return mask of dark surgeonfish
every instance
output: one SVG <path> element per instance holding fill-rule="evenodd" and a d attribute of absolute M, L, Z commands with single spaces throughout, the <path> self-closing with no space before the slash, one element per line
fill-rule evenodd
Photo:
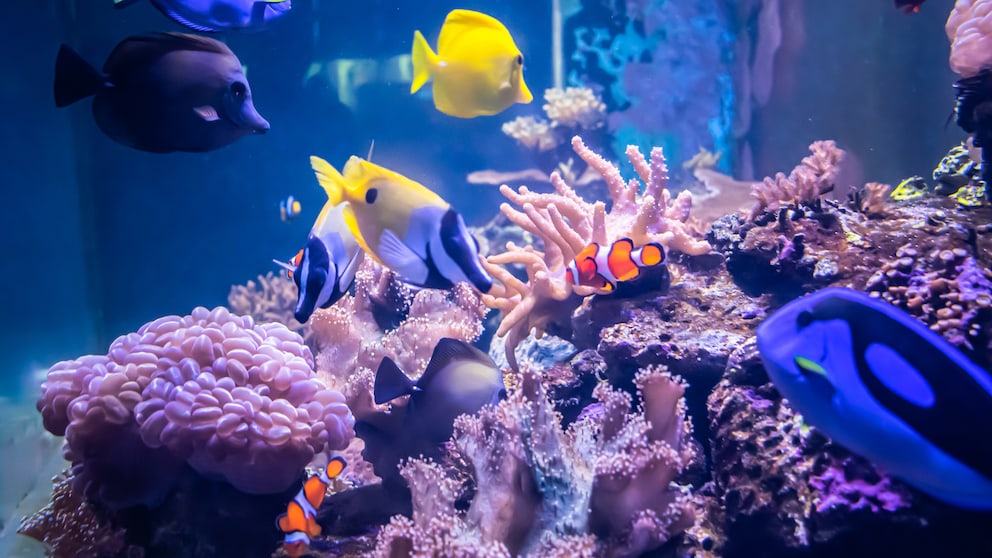
<path fill-rule="evenodd" d="M 298 288 L 298 300 L 294 312 L 295 319 L 301 323 L 306 323 L 316 308 L 328 308 L 346 294 L 354 280 L 358 268 L 363 260 L 363 253 L 348 227 L 346 220 L 349 209 L 348 201 L 334 205 L 327 202 L 313 225 L 304 248 L 288 263 L 272 260 L 285 269 Z"/>
<path fill-rule="evenodd" d="M 454 421 L 459 415 L 476 413 L 485 405 L 496 405 L 506 394 L 501 372 L 489 356 L 474 346 L 454 338 L 442 338 L 435 347 L 428 365 L 420 379 L 414 383 L 388 356 L 383 359 L 377 371 L 374 388 L 374 400 L 379 405 L 405 395 L 410 395 L 406 413 L 406 421 L 413 433 L 428 443 L 442 444 L 451 436 Z"/>
<path fill-rule="evenodd" d="M 882 469 L 942 501 L 969 509 L 992 509 L 992 376 L 923 324 L 893 306 L 851 289 L 828 288 L 791 302 L 763 322 L 757 330 L 758 349 L 776 387 L 807 421 L 841 444 L 873 462 Z"/>
<path fill-rule="evenodd" d="M 230 144 L 246 134 L 266 132 L 271 126 L 254 108 L 250 88 L 239 60 L 225 44 L 210 38 L 180 33 L 151 33 L 129 37 L 118 44 L 107 59 L 101 74 L 67 45 L 61 46 L 57 57 L 54 88 L 56 107 L 63 107 L 94 95 L 93 113 L 98 126 L 110 138 L 129 147 L 155 153 L 211 151 Z"/>
<path fill-rule="evenodd" d="M 264 29 L 273 21 L 288 13 L 291 9 L 291 0 L 150 0 L 153 6 L 165 15 L 180 24 L 197 31 L 206 32 L 218 32 L 228 30 L 256 31 Z M 115 7 L 121 8 L 135 3 L 140 0 L 114 0 Z"/>

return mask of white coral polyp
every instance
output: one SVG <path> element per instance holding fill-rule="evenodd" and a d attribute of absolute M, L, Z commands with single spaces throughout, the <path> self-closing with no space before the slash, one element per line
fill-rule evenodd
<path fill-rule="evenodd" d="M 52 366 L 39 405 L 47 428 L 58 435 L 65 431 L 69 446 L 86 441 L 77 438 L 99 430 L 104 425 L 136 421 L 143 443 L 151 448 L 164 447 L 185 460 L 202 475 L 221 478 L 247 493 L 272 493 L 287 489 L 297 479 L 306 463 L 323 448 L 343 449 L 352 437 L 353 418 L 341 393 L 326 388 L 313 373 L 313 356 L 299 335 L 276 323 L 256 325 L 251 317 L 235 316 L 222 306 L 211 311 L 199 306 L 188 316 L 166 316 L 144 325 L 138 331 L 115 339 L 106 356 L 90 356 Z"/>
<path fill-rule="evenodd" d="M 992 0 L 957 0 L 955 5 L 945 25 L 945 30 L 951 43 L 950 66 L 953 71 L 965 78 L 974 76 L 984 69 L 992 67 Z"/>

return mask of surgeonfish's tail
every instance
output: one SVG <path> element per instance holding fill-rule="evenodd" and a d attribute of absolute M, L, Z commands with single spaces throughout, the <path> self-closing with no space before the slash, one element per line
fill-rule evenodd
<path fill-rule="evenodd" d="M 325 160 L 316 156 L 310 156 L 311 168 L 314 170 L 319 183 L 324 190 L 328 197 L 328 201 L 332 206 L 336 206 L 344 200 L 344 193 L 347 186 L 344 177 L 330 164 Z"/>
<path fill-rule="evenodd" d="M 415 31 L 412 50 L 413 78 L 410 93 L 415 93 L 425 84 L 431 79 L 433 68 L 438 64 L 439 60 L 437 55 L 433 51 L 419 30 Z"/>
<path fill-rule="evenodd" d="M 56 62 L 54 85 L 54 96 L 56 107 L 64 107 L 95 94 L 107 86 L 106 80 L 97 70 L 70 47 L 64 44 L 59 47 Z"/>

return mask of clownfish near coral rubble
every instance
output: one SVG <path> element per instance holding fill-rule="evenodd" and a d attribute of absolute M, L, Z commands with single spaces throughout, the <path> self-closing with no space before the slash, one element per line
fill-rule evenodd
<path fill-rule="evenodd" d="M 992 510 L 992 428 L 988 419 L 992 414 L 992 374 L 975 363 L 927 326 L 896 307 L 857 291 L 837 287 L 822 290 L 788 303 L 764 321 L 757 329 L 757 344 L 766 369 L 776 388 L 807 422 L 853 452 L 863 456 L 884 471 L 949 504 L 969 509 Z"/>
<path fill-rule="evenodd" d="M 317 510 L 323 502 L 327 489 L 333 480 L 341 474 L 347 464 L 345 460 L 339 456 L 331 458 L 325 468 L 318 473 L 311 476 L 305 481 L 303 487 L 287 506 L 287 511 L 277 519 L 277 527 L 285 534 L 283 549 L 286 554 L 294 558 L 302 556 L 308 549 L 311 539 L 320 535 L 321 527 L 316 521 Z"/>
<path fill-rule="evenodd" d="M 655 267 L 666 263 L 665 249 L 661 244 L 653 242 L 635 249 L 633 241 L 628 238 L 622 238 L 607 247 L 594 242 L 586 246 L 567 267 L 565 273 L 567 281 L 572 285 L 591 287 L 604 294 L 612 292 L 616 289 L 618 283 L 635 279 L 639 276 L 642 269 Z"/>

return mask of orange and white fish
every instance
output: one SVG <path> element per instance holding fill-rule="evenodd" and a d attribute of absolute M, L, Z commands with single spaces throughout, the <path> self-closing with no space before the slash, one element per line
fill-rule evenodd
<path fill-rule="evenodd" d="M 635 249 L 633 241 L 627 237 L 615 241 L 609 248 L 594 242 L 585 247 L 566 268 L 566 280 L 572 285 L 592 287 L 604 293 L 615 291 L 617 283 L 634 279 L 639 276 L 642 268 L 654 267 L 665 263 L 666 259 L 664 248 L 660 243 L 652 242 Z"/>
<path fill-rule="evenodd" d="M 317 510 L 323 502 L 326 491 L 332 480 L 341 474 L 346 465 L 346 461 L 341 456 L 336 456 L 330 459 L 326 467 L 318 474 L 310 476 L 304 483 L 303 487 L 288 505 L 286 513 L 280 515 L 277 521 L 277 527 L 285 534 L 283 549 L 286 554 L 294 558 L 302 556 L 309 546 L 311 539 L 320 535 L 321 527 L 316 521 Z"/>

